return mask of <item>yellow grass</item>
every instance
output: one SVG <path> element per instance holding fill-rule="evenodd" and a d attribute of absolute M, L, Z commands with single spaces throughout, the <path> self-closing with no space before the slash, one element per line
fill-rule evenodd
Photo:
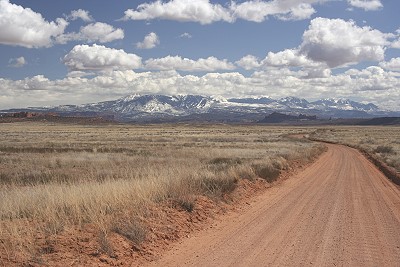
<path fill-rule="evenodd" d="M 322 146 L 311 142 L 296 140 L 285 136 L 289 134 L 310 132 L 305 128 L 286 128 L 258 126 L 198 125 L 120 125 L 98 126 L 62 125 L 44 123 L 16 123 L 12 124 L 0 124 L 0 225 L 0 241 L 9 258 L 19 254 L 36 254 L 35 239 L 38 235 L 56 235 L 69 226 L 79 227 L 90 223 L 102 230 L 102 246 L 106 247 L 106 232 L 113 231 L 120 234 L 135 242 L 139 243 L 145 239 L 145 227 L 137 220 L 132 220 L 129 225 L 120 225 L 120 218 L 128 214 L 133 218 L 146 216 L 146 206 L 150 203 L 162 203 L 168 200 L 177 203 L 190 212 L 193 208 L 193 200 L 198 194 L 217 199 L 233 191 L 239 179 L 253 179 L 260 176 L 271 183 L 279 172 L 287 168 L 292 160 L 310 161 L 323 151 Z"/>

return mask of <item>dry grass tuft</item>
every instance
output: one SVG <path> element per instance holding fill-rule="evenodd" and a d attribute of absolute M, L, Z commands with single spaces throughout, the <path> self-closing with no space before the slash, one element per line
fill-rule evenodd
<path fill-rule="evenodd" d="M 113 249 L 112 245 L 109 240 L 108 235 L 108 230 L 107 232 L 104 228 L 103 230 L 99 231 L 98 237 L 98 241 L 100 250 L 100 252 L 106 254 L 111 257 L 115 257 L 114 249 Z"/>
<path fill-rule="evenodd" d="M 112 231 L 125 237 L 129 240 L 133 242 L 136 246 L 140 246 L 141 243 L 145 241 L 147 234 L 148 229 L 146 227 L 139 219 L 140 218 L 134 218 L 128 219 L 128 218 L 125 220 L 121 220 L 115 223 L 112 228 Z"/>
<path fill-rule="evenodd" d="M 388 145 L 385 145 L 381 146 L 377 146 L 374 151 L 375 153 L 390 154 L 396 154 L 396 153 L 393 148 L 393 147 Z"/>
<path fill-rule="evenodd" d="M 270 183 L 275 181 L 279 176 L 281 171 L 276 167 L 270 164 L 257 164 L 253 166 L 256 175 Z"/>

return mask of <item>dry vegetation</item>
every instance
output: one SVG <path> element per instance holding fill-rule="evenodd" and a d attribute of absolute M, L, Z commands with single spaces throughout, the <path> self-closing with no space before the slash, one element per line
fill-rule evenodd
<path fill-rule="evenodd" d="M 360 147 L 379 158 L 390 166 L 394 167 L 400 173 L 400 127 L 396 126 L 369 127 L 363 126 L 355 127 L 357 126 L 343 126 L 341 127 L 319 128 L 311 137 L 332 142 L 346 144 L 355 147 Z"/>
<path fill-rule="evenodd" d="M 182 209 L 189 213 L 196 209 L 196 199 L 201 196 L 216 202 L 224 200 L 226 195 L 234 191 L 241 179 L 253 181 L 259 177 L 271 183 L 294 161 L 306 163 L 312 160 L 323 151 L 323 146 L 308 141 L 289 138 L 288 134 L 307 132 L 311 129 L 283 127 L 207 125 L 134 125 L 86 126 L 43 123 L 0 124 L 0 247 L 0 263 L 29 264 L 46 264 L 42 256 L 54 253 L 54 236 L 68 235 L 69 231 L 83 231 L 94 229 L 98 238 L 93 246 L 98 246 L 95 255 L 106 254 L 112 257 L 114 252 L 108 236 L 118 235 L 139 251 L 141 243 L 146 242 L 149 231 L 147 221 L 151 217 L 157 216 L 149 207 L 163 204 L 175 209 Z"/>

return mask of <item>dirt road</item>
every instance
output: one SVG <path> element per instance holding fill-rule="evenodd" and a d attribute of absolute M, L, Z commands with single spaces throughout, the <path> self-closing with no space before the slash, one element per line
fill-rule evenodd
<path fill-rule="evenodd" d="M 319 266 L 400 266 L 400 190 L 390 182 L 367 160 L 357 150 L 337 145 L 328 145 L 329 149 L 318 161 L 297 175 L 270 189 L 249 206 L 248 210 L 240 214 L 229 214 L 209 228 L 183 241 L 168 252 L 157 262 L 153 262 L 151 266 L 304 266 L 308 265 Z"/>

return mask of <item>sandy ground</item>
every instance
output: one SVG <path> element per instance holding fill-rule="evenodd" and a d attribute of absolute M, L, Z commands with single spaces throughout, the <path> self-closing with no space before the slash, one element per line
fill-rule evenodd
<path fill-rule="evenodd" d="M 256 199 L 245 212 L 228 214 L 208 228 L 180 242 L 156 261 L 152 262 L 149 266 L 304 266 L 308 265 L 319 266 L 400 266 L 400 191 L 355 149 L 337 145 L 328 145 L 329 149 L 312 165 L 293 177 L 270 189 Z"/>

